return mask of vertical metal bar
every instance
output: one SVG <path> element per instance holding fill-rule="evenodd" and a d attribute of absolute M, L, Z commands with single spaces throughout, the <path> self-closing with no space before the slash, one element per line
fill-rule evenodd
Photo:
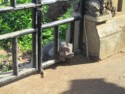
<path fill-rule="evenodd" d="M 10 4 L 12 7 L 16 7 L 16 0 L 10 0 Z"/>
<path fill-rule="evenodd" d="M 82 50 L 83 50 L 83 22 L 84 21 L 80 20 L 79 31 L 79 49 Z"/>
<path fill-rule="evenodd" d="M 13 38 L 12 41 L 12 51 L 14 52 L 12 52 L 13 66 L 13 73 L 14 75 L 18 75 L 18 69 L 19 71 L 18 66 L 18 58 L 17 60 L 18 55 L 17 57 L 18 51 L 17 42 L 17 38 Z"/>
<path fill-rule="evenodd" d="M 84 22 L 84 10 L 85 0 L 80 0 L 80 12 L 82 19 L 81 17 L 79 28 L 79 49 L 82 50 L 83 50 L 83 46 L 82 48 L 83 42 L 83 37 L 84 25 L 83 26 Z"/>
<path fill-rule="evenodd" d="M 55 26 L 54 29 L 54 56 L 56 60 L 57 58 L 59 47 L 59 37 L 58 26 Z"/>
<path fill-rule="evenodd" d="M 37 32 L 33 32 L 35 33 L 32 33 L 32 56 L 33 68 L 36 68 L 37 66 L 37 60 L 38 62 L 37 58 L 38 54 L 37 56 L 37 42 L 38 44 L 37 39 Z M 32 26 L 36 31 L 36 8 L 33 8 L 32 11 Z M 36 0 L 32 0 L 33 3 L 36 3 Z"/>
<path fill-rule="evenodd" d="M 41 24 L 42 22 L 41 23 L 42 19 L 42 14 L 41 7 L 38 7 L 37 10 L 37 31 L 38 35 L 37 33 L 38 37 L 38 72 L 40 72 L 41 74 L 42 70 L 42 42 L 41 44 L 42 40 L 42 32 L 41 34 L 42 30 L 41 26 L 42 27 L 41 25 L 43 24 Z M 39 1 L 39 3 L 40 3 L 40 2 Z"/>
<path fill-rule="evenodd" d="M 74 36 L 75 26 L 75 22 L 74 21 L 70 23 L 70 43 L 72 43 L 73 45 L 73 49 L 74 51 Z"/>
<path fill-rule="evenodd" d="M 122 11 L 123 4 L 123 0 L 118 0 L 118 2 L 117 11 L 120 12 Z"/>

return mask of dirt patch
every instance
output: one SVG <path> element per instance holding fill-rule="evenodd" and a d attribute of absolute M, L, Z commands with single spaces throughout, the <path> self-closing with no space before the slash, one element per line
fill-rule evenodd
<path fill-rule="evenodd" d="M 11 70 L 12 70 L 12 63 L 13 65 L 12 56 L 12 52 L 4 50 L 5 49 L 0 49 L 0 72 L 5 72 Z M 30 63 L 32 54 L 31 51 L 24 52 L 20 51 L 18 53 L 18 59 L 19 67 L 21 67 L 21 66 L 26 64 L 29 63 Z"/>

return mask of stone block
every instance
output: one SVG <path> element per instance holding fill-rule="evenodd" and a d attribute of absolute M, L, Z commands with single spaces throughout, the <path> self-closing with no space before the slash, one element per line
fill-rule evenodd
<path fill-rule="evenodd" d="M 124 43 L 125 39 L 125 15 L 119 15 L 121 16 L 117 16 L 109 20 L 105 20 L 101 22 L 94 21 L 90 19 L 85 18 L 85 26 L 87 34 L 88 42 L 87 40 L 88 44 L 88 51 L 90 56 L 97 57 L 99 59 L 103 59 L 113 54 L 118 52 L 119 51 L 123 48 L 125 47 L 125 41 Z M 95 19 L 94 17 L 93 19 Z M 96 19 L 98 19 L 97 17 Z"/>

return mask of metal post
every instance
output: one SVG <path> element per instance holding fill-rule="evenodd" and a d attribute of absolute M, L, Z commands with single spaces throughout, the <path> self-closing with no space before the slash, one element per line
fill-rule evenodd
<path fill-rule="evenodd" d="M 55 26 L 54 29 L 54 56 L 56 60 L 57 58 L 59 47 L 59 37 L 58 26 Z"/>
<path fill-rule="evenodd" d="M 18 50 L 17 43 L 17 38 L 13 38 L 12 41 L 12 51 L 14 52 L 12 52 L 13 66 L 13 75 L 18 75 L 18 69 L 19 71 L 18 66 L 18 58 L 17 60 L 18 56 L 17 54 Z"/>
<path fill-rule="evenodd" d="M 42 30 L 42 27 L 41 29 L 42 25 L 42 15 L 41 6 L 40 6 L 38 7 L 37 8 L 37 29 L 38 43 L 38 72 L 42 73 L 42 42 L 41 44 L 42 40 L 42 32 L 41 34 Z M 37 0 L 37 3 L 38 5 L 41 4 L 41 0 Z"/>
<path fill-rule="evenodd" d="M 36 68 L 37 66 L 37 60 L 38 62 L 37 55 L 38 57 L 37 50 L 37 42 L 38 44 L 37 39 L 37 32 L 34 32 L 33 34 L 32 32 L 32 56 L 33 68 Z M 32 11 L 32 26 L 35 30 L 36 31 L 37 27 L 36 29 L 36 8 L 33 8 Z M 32 0 L 33 3 L 36 3 L 36 0 Z"/>
<path fill-rule="evenodd" d="M 74 51 L 74 36 L 75 26 L 75 22 L 74 21 L 70 23 L 70 43 L 72 43 L 73 45 L 73 49 Z"/>
<path fill-rule="evenodd" d="M 83 42 L 83 37 L 84 25 L 83 26 L 84 22 L 84 12 L 85 0 L 80 0 L 80 14 L 82 18 L 81 17 L 79 28 L 79 49 L 82 50 L 83 50 L 83 46 L 82 48 Z"/>
<path fill-rule="evenodd" d="M 16 7 L 16 0 L 10 0 L 10 4 L 12 7 Z"/>

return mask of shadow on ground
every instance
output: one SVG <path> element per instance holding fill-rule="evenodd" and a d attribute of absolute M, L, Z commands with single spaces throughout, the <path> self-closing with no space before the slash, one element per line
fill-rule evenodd
<path fill-rule="evenodd" d="M 125 88 L 123 88 L 114 84 L 105 82 L 105 80 L 103 79 L 87 79 L 83 80 L 73 80 L 69 83 L 71 83 L 71 87 L 70 90 L 65 91 L 60 94 L 125 94 Z"/>
<path fill-rule="evenodd" d="M 93 63 L 97 62 L 97 60 L 89 59 L 91 60 L 88 59 L 83 55 L 80 54 L 75 56 L 71 59 L 68 59 L 64 62 L 60 62 L 49 67 L 48 67 L 44 69 L 49 69 L 50 68 L 55 69 L 59 66 L 69 66 L 83 64 Z"/>

